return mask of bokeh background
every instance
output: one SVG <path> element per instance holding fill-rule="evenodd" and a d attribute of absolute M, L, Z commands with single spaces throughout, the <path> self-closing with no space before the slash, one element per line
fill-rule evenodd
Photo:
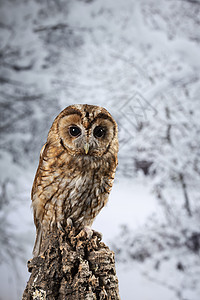
<path fill-rule="evenodd" d="M 15 300 L 20 299 L 29 276 L 26 266 L 27 260 L 31 258 L 35 235 L 35 230 L 32 217 L 30 193 L 38 162 L 40 149 L 45 142 L 48 131 L 54 119 L 63 108 L 74 103 L 85 103 L 103 106 L 114 116 L 119 126 L 119 138 L 120 142 L 119 163 L 114 186 L 108 204 L 96 219 L 93 228 L 103 233 L 103 239 L 116 254 L 116 263 L 122 299 L 161 300 L 199 300 L 200 294 L 200 117 L 200 0 L 194 0 L 89 0 L 0 0 L 0 132 L 0 166 L 1 170 L 0 187 L 0 300 Z"/>

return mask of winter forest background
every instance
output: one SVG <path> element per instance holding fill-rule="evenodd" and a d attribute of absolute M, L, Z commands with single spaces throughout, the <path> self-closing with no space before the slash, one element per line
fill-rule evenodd
<path fill-rule="evenodd" d="M 0 166 L 1 170 L 0 189 L 0 300 L 16 300 L 20 298 L 29 276 L 26 266 L 27 259 L 31 259 L 35 233 L 32 217 L 30 193 L 38 162 L 40 149 L 45 142 L 48 131 L 54 119 L 61 110 L 72 103 L 85 103 L 105 106 L 118 121 L 120 142 L 119 163 L 115 183 L 107 207 L 103 209 L 92 227 L 103 233 L 103 239 L 116 254 L 117 273 L 119 280 L 121 298 L 125 300 L 200 300 L 200 97 L 200 0 L 110 0 L 104 1 L 90 0 L 0 0 L 0 94 L 1 112 L 0 125 L 1 135 Z"/>

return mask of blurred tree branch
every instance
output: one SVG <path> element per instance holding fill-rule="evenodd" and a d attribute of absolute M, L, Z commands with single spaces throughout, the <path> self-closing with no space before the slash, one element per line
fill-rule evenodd
<path fill-rule="evenodd" d="M 184 206 L 188 214 L 188 216 L 192 216 L 192 212 L 191 211 L 189 198 L 188 194 L 187 187 L 185 180 L 185 177 L 182 172 L 181 174 L 180 172 L 179 176 L 181 185 L 183 190 L 184 198 L 185 201 Z"/>

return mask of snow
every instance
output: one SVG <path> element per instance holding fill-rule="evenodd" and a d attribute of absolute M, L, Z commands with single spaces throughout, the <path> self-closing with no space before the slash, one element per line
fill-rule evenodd
<path fill-rule="evenodd" d="M 120 276 L 119 277 L 119 284 L 120 294 L 122 299 L 131 300 L 135 299 L 150 300 L 160 299 L 167 300 L 174 300 L 175 298 L 175 293 L 167 288 L 167 287 L 161 285 L 147 278 L 142 272 L 140 268 L 140 265 L 131 263 L 132 264 L 125 268 L 125 267 L 120 265 L 118 266 L 117 264 L 117 272 Z M 167 276 L 170 274 L 166 274 Z"/>
<path fill-rule="evenodd" d="M 137 179 L 128 179 L 118 178 L 116 179 L 107 204 L 104 208 L 103 213 L 99 214 L 93 224 L 93 228 L 103 234 L 103 238 L 108 244 L 112 238 L 118 234 L 120 226 L 128 224 L 129 228 L 134 231 L 138 227 L 142 226 L 151 215 L 156 212 L 159 214 L 159 208 L 156 200 L 154 196 L 152 195 L 150 189 L 152 188 L 147 184 L 144 189 L 144 185 Z"/>

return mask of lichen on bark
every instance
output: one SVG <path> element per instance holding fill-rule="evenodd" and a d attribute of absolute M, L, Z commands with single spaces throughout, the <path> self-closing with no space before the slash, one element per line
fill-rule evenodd
<path fill-rule="evenodd" d="M 45 236 L 42 243 L 42 252 L 43 254 L 28 261 L 28 269 L 31 274 L 22 298 L 24 300 L 41 300 L 45 299 L 50 300 L 60 300 L 64 299 L 75 300 L 79 299 L 83 300 L 97 299 L 101 300 L 105 299 L 114 300 L 120 299 L 119 295 L 118 282 L 116 274 L 114 252 L 109 249 L 101 240 L 98 234 L 94 233 L 92 238 L 88 239 L 86 234 L 82 234 L 77 237 L 73 228 L 69 227 L 64 232 L 58 229 L 52 232 L 48 232 Z"/>

